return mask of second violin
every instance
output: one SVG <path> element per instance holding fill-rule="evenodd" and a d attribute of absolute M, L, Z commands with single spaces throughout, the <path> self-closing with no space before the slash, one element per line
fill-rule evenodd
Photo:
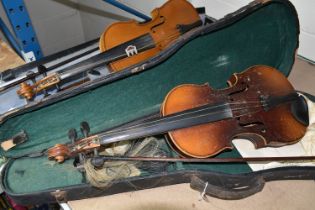
<path fill-rule="evenodd" d="M 121 59 L 110 63 L 111 70 L 115 72 L 138 63 L 152 57 L 167 47 L 181 35 L 198 26 L 202 25 L 202 22 L 196 9 L 186 0 L 170 0 L 161 7 L 154 9 L 151 13 L 152 17 L 151 21 L 142 23 L 132 20 L 124 22 L 117 22 L 109 26 L 102 35 L 100 39 L 99 46 L 101 51 L 107 51 L 114 47 L 133 39 L 138 39 L 144 43 L 146 47 L 151 46 L 151 48 L 144 51 L 135 45 L 130 45 L 126 48 L 127 58 Z"/>
<path fill-rule="evenodd" d="M 62 81 L 79 74 L 85 73 L 97 67 L 109 64 L 110 66 L 109 70 L 115 72 L 139 63 L 155 55 L 166 48 L 175 40 L 183 34 L 196 27 L 202 25 L 199 15 L 194 7 L 190 3 L 185 0 L 170 0 L 161 7 L 157 8 L 152 11 L 152 20 L 145 23 L 140 23 L 133 20 L 125 22 L 117 22 L 108 27 L 101 37 L 99 43 L 101 53 L 56 72 L 48 75 L 31 85 L 26 82 L 21 83 L 20 88 L 17 92 L 19 95 L 29 100 L 41 92 L 57 85 Z"/>

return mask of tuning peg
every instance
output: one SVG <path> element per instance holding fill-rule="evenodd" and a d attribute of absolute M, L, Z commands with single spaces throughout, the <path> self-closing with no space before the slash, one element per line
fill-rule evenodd
<path fill-rule="evenodd" d="M 27 72 L 26 73 L 26 77 L 29 78 L 30 78 L 30 79 L 33 83 L 34 85 L 36 82 L 36 77 L 33 75 L 35 75 L 33 71 L 29 71 Z"/>
<path fill-rule="evenodd" d="M 69 129 L 68 133 L 68 137 L 71 141 L 73 143 L 76 141 L 77 137 L 77 133 L 76 129 L 72 128 L 70 129 Z"/>
<path fill-rule="evenodd" d="M 85 138 L 86 138 L 88 137 L 90 132 L 90 128 L 89 124 L 85 121 L 84 121 L 80 123 L 80 127 L 81 131 Z M 99 155 L 98 151 L 95 147 L 94 151 L 94 155 L 97 156 Z"/>
<path fill-rule="evenodd" d="M 75 142 L 77 139 L 77 133 L 76 129 L 72 128 L 70 130 L 69 128 L 68 134 L 68 138 L 71 140 L 72 144 L 75 144 Z M 83 164 L 83 158 L 82 154 L 78 154 L 79 161 L 75 160 L 74 163 L 78 169 L 79 168 L 81 167 L 79 166 Z"/>
<path fill-rule="evenodd" d="M 38 65 L 37 69 L 38 67 L 38 72 L 44 76 L 44 77 L 47 76 L 47 71 L 48 71 L 46 67 L 45 66 L 40 64 L 41 65 Z"/>
<path fill-rule="evenodd" d="M 84 121 L 80 123 L 80 127 L 81 131 L 85 138 L 87 138 L 88 137 L 90 132 L 90 128 L 89 124 L 85 121 Z"/>

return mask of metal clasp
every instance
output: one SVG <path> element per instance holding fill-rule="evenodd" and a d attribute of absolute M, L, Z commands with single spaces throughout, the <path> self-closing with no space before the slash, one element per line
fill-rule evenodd
<path fill-rule="evenodd" d="M 71 208 L 67 203 L 67 193 L 66 191 L 56 190 L 55 192 L 51 192 L 51 195 L 54 196 L 57 202 L 63 210 L 71 210 Z"/>

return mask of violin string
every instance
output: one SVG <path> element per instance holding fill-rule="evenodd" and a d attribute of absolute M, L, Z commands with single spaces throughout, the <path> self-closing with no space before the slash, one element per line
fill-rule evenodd
<path fill-rule="evenodd" d="M 199 112 L 200 111 L 205 111 L 210 108 L 217 108 L 221 106 L 225 106 L 221 104 L 216 106 L 210 107 L 208 107 L 203 109 L 195 110 Z M 243 103 L 243 101 L 239 103 L 236 101 L 229 103 L 231 105 L 235 105 L 239 104 L 242 105 L 247 103 Z M 249 103 L 253 104 L 259 103 L 262 102 L 257 100 L 256 102 L 253 101 Z M 107 132 L 110 132 L 115 131 L 120 129 L 122 128 L 116 128 L 118 129 L 114 129 Z M 140 126 L 143 124 L 137 124 L 139 125 L 129 126 L 131 127 Z M 2 129 L 0 132 L 4 130 L 10 130 L 8 129 Z M 158 121 L 162 120 L 160 119 L 158 120 L 156 121 Z M 196 112 L 192 112 L 190 113 L 194 113 Z M 178 115 L 176 116 L 180 116 L 182 115 Z"/>
<path fill-rule="evenodd" d="M 159 119 L 152 121 L 131 126 L 124 128 L 116 129 L 105 132 L 103 133 L 110 134 L 114 134 L 123 132 L 132 131 L 132 129 L 135 129 L 141 127 L 148 128 L 149 125 L 152 124 L 160 122 L 164 118 L 159 118 Z M 201 111 L 205 111 L 209 109 L 210 108 L 215 108 L 226 105 L 224 103 L 223 105 L 219 105 L 212 107 L 208 107 L 198 110 L 191 112 L 192 113 L 196 113 Z M 262 107 L 257 105 L 257 106 L 254 107 L 254 106 L 243 107 L 231 109 L 233 111 L 237 110 L 241 110 L 251 108 L 257 108 Z M 79 146 L 83 145 L 83 146 L 89 143 L 90 143 L 91 139 L 87 140 L 89 141 L 83 142 L 81 141 L 74 145 L 79 145 Z M 224 112 L 224 110 L 222 111 L 215 111 L 209 114 L 203 115 L 205 116 L 222 112 Z M 180 117 L 184 115 L 185 113 L 178 115 L 171 118 L 170 119 L 174 118 L 175 117 Z M 198 115 L 200 116 L 196 116 L 196 118 L 199 117 L 204 116 L 202 115 Z M 234 102 L 234 104 L 238 104 L 236 103 Z M 176 122 L 178 121 L 174 121 L 172 122 Z M 241 104 L 243 104 L 242 102 Z"/>
<path fill-rule="evenodd" d="M 252 101 L 246 100 L 247 101 L 242 100 L 230 102 L 229 104 L 232 105 L 240 105 L 250 103 L 257 103 L 255 102 L 260 103 L 260 102 L 262 103 L 266 102 L 265 100 L 261 99 L 262 100 L 257 100 L 258 97 L 248 97 L 245 99 L 257 99 L 255 100 L 250 100 Z M 15 131 L 17 129 L 4 129 L 2 128 L 4 127 L 0 128 L 0 133 L 6 132 L 9 131 L 13 131 L 11 130 Z M 286 91 L 281 90 L 283 91 L 274 91 L 273 94 L 276 94 L 289 93 Z M 111 131 L 114 131 L 121 128 L 116 128 L 118 129 L 114 129 Z"/>
<path fill-rule="evenodd" d="M 135 125 L 120 129 L 115 129 L 112 131 L 104 132 L 104 134 L 98 134 L 102 139 L 102 135 L 106 137 L 106 134 L 118 134 L 124 132 L 131 132 L 131 131 L 140 127 L 145 128 L 143 129 L 148 128 L 153 125 L 150 125 L 162 120 L 163 118 L 162 116 L 162 118 L 140 124 Z M 260 103 L 259 104 L 255 106 L 251 105 L 252 106 L 246 106 L 235 108 L 231 108 L 232 112 L 233 111 L 239 110 L 237 111 L 247 110 L 247 112 L 245 113 L 241 113 L 237 115 L 233 115 L 233 118 L 236 118 L 256 113 L 263 110 L 260 109 L 263 108 L 268 105 L 266 104 L 260 104 L 263 100 L 260 101 L 256 101 Z M 209 116 L 215 114 L 224 112 L 227 110 L 221 110 L 219 111 L 214 111 L 210 113 L 201 115 L 193 116 L 195 117 L 185 118 L 188 119 L 192 119 L 201 117 L 205 116 Z M 200 110 L 206 110 L 214 107 L 209 107 L 203 108 L 199 110 L 193 111 L 193 113 L 200 112 Z M 172 123 L 174 123 L 181 120 L 182 119 L 177 119 L 179 120 L 173 120 Z M 225 104 L 221 104 L 216 106 L 217 107 L 227 105 Z M 233 102 L 233 104 L 244 104 L 242 100 L 242 103 L 239 103 Z M 172 117 L 176 117 L 184 115 L 185 113 L 178 115 Z M 250 112 L 249 110 L 254 108 L 255 109 Z M 89 140 L 85 143 L 88 143 L 92 140 Z M 256 109 L 258 109 L 259 110 L 254 110 Z"/>
<path fill-rule="evenodd" d="M 226 104 L 233 105 L 243 105 L 247 103 L 230 102 L 232 103 L 225 103 L 217 105 L 205 107 L 206 108 L 201 108 L 194 111 L 189 112 L 192 114 L 194 114 L 203 111 L 208 111 L 206 110 L 222 107 L 228 105 Z M 148 123 L 146 122 L 142 123 L 140 123 L 136 125 L 130 126 L 128 128 L 136 127 L 140 127 Z M 242 109 L 247 109 L 252 107 L 249 106 L 245 107 L 243 106 L 240 108 L 231 108 L 231 111 Z M 264 100 L 260 101 L 257 100 L 257 102 L 249 102 L 254 105 L 258 105 L 262 102 L 266 102 Z M 187 114 L 188 113 L 184 113 L 171 117 L 168 118 L 170 119 L 177 117 L 180 117 Z M 156 123 L 163 120 L 163 118 L 160 118 L 154 121 L 149 122 L 151 123 Z M 122 128 L 118 128 L 110 131 L 107 132 L 110 133 L 111 133 L 121 129 Z M 186 111 L 190 111 L 188 110 L 183 110 Z M 211 112 L 214 113 L 216 112 Z"/>
<path fill-rule="evenodd" d="M 165 39 L 161 39 L 154 43 L 153 44 L 155 44 L 155 48 L 156 47 L 163 42 L 170 39 L 176 38 L 181 35 L 180 34 L 179 32 L 175 33 L 169 36 L 164 38 Z M 140 48 L 136 49 L 139 51 L 140 51 L 147 48 L 148 47 L 152 45 L 152 43 L 151 41 L 144 41 L 144 43 L 145 45 Z M 117 61 L 122 61 L 129 58 L 131 58 L 134 56 L 128 57 L 130 56 L 120 59 L 119 59 L 121 56 L 122 55 L 118 55 L 120 56 L 112 57 L 113 60 L 118 59 Z M 110 50 L 113 48 L 111 48 L 105 51 L 102 52 L 105 52 Z M 140 53 L 136 54 L 137 55 Z M 116 61 L 112 61 L 115 62 L 116 62 Z M 169 44 L 171 44 L 170 42 Z M 150 50 L 149 48 L 148 50 Z M 144 50 L 143 52 L 145 52 Z M 112 63 L 111 61 L 110 63 Z"/>
<path fill-rule="evenodd" d="M 262 100 L 258 100 L 254 101 L 256 100 L 250 101 L 245 101 L 241 100 L 240 102 L 236 101 L 228 103 L 231 105 L 241 105 L 250 103 L 253 104 L 258 103 L 262 103 L 266 101 Z M 16 129 L 0 129 L 0 132 L 5 131 L 14 130 Z M 219 105 L 217 107 L 221 106 L 223 105 Z M 201 109 L 200 109 L 201 111 L 203 110 Z M 213 108 L 215 108 L 214 106 Z"/>
<path fill-rule="evenodd" d="M 147 124 L 144 123 L 136 125 L 127 127 L 120 130 L 115 130 L 115 132 L 104 132 L 103 136 L 104 135 L 111 134 L 118 134 L 124 132 L 132 132 L 132 130 L 136 129 L 139 127 L 141 127 L 145 129 L 148 128 L 152 127 L 152 125 L 148 125 L 148 124 Z M 224 110 L 220 110 L 222 111 L 217 111 L 210 113 L 196 116 L 188 118 L 186 119 L 192 119 L 207 116 L 213 115 L 214 114 L 223 113 L 226 111 Z M 261 110 L 262 109 L 258 110 L 257 110 L 249 112 L 246 113 L 233 116 L 233 118 L 235 118 L 250 114 L 256 113 L 256 112 Z M 86 145 L 92 141 L 92 139 L 89 139 L 85 142 L 80 142 L 80 146 L 82 145 Z M 162 119 L 157 119 L 159 120 L 148 122 L 151 124 L 161 120 Z M 182 120 L 180 119 L 176 120 L 173 120 L 172 123 L 174 123 Z M 252 105 L 251 109 L 254 108 L 261 108 L 261 106 L 259 106 L 253 107 Z M 239 109 L 234 109 L 237 110 L 243 110 L 247 108 L 237 108 Z M 97 135 L 101 135 L 103 134 L 99 134 Z M 75 145 L 77 145 L 76 143 Z"/>
<path fill-rule="evenodd" d="M 258 102 L 256 103 L 262 102 L 260 103 L 266 102 L 265 100 L 261 99 L 262 100 L 257 100 L 258 97 L 246 97 L 246 99 L 257 99 L 255 100 L 250 100 L 252 101 L 246 100 L 247 101 L 242 100 L 230 102 L 229 104 L 232 105 L 240 105 L 250 103 L 254 103 Z M 2 126 L 0 129 L 0 133 L 11 131 L 16 131 L 16 129 L 12 128 L 14 129 L 4 129 Z M 287 91 L 275 91 L 271 94 L 278 94 L 287 93 Z M 117 130 L 115 129 L 111 131 Z M 58 125 L 57 127 L 59 127 Z"/>
<path fill-rule="evenodd" d="M 180 32 L 176 31 L 175 33 L 168 36 L 164 38 L 159 40 L 155 43 L 154 43 L 156 46 L 165 41 L 169 39 L 171 39 L 176 38 L 181 36 Z M 145 45 L 141 48 L 139 49 L 142 50 L 151 45 L 152 43 L 149 41 L 145 41 L 147 42 L 143 42 L 146 44 L 147 43 L 149 44 Z M 113 57 L 113 59 L 116 59 L 122 56 L 115 56 L 117 57 Z M 119 60 L 119 61 L 122 60 L 130 58 L 131 57 L 128 57 L 124 58 Z M 36 95 L 37 97 L 37 93 L 36 91 Z M 169 44 L 171 44 L 170 42 Z M 110 50 L 109 48 L 108 50 Z M 114 60 L 113 62 L 115 62 Z"/>
<path fill-rule="evenodd" d="M 253 110 L 250 112 L 248 112 L 233 116 L 233 118 L 236 118 L 251 114 L 258 113 L 256 112 L 261 111 L 260 109 L 258 110 Z M 225 112 L 223 109 L 222 111 L 218 111 L 208 114 L 201 115 L 188 118 L 188 119 L 192 119 L 207 116 L 209 116 L 216 113 L 216 114 L 220 113 L 224 113 Z M 84 141 L 80 142 L 80 146 L 84 147 L 85 146 L 89 145 L 90 142 L 91 144 L 92 139 L 87 139 L 87 141 Z M 138 128 L 136 127 L 132 127 L 131 129 L 127 130 L 127 129 L 131 127 L 127 127 L 126 130 L 118 131 L 117 129 L 117 134 L 124 132 L 132 132 L 132 130 Z M 171 122 L 174 123 L 182 120 L 180 119 L 176 120 Z M 146 128 L 152 127 L 150 126 L 143 126 L 144 130 Z M 74 145 L 68 145 L 71 147 L 77 146 L 77 144 L 72 144 Z M 104 135 L 108 134 L 109 133 L 105 132 Z M 259 106 L 255 109 L 260 108 L 262 108 Z M 103 134 L 99 134 L 97 135 L 101 135 Z M 112 132 L 111 134 L 113 134 Z M 100 138 L 102 138 L 101 136 Z"/>
<path fill-rule="evenodd" d="M 115 134 L 123 132 L 127 132 L 132 131 L 132 130 L 140 127 L 145 129 L 148 128 L 152 127 L 151 123 L 152 124 L 157 123 L 158 120 L 154 121 L 152 121 L 147 124 L 144 123 L 142 126 L 138 125 L 132 127 L 128 127 L 121 130 L 116 131 L 112 133 L 107 133 L 104 135 L 109 134 Z M 185 118 L 186 119 L 192 119 L 201 117 L 210 116 L 214 114 L 222 113 L 226 112 L 226 110 L 223 110 L 219 111 L 215 111 L 210 113 L 198 115 L 196 116 Z M 182 120 L 183 119 L 178 119 L 173 121 L 167 122 L 170 123 L 174 123 Z M 239 109 L 234 109 L 237 110 L 248 110 L 248 108 L 237 108 Z M 255 106 L 257 107 L 252 106 L 254 107 L 250 107 L 250 109 L 255 108 L 261 108 L 261 106 Z M 239 115 L 238 115 L 234 116 L 232 117 L 235 118 L 239 117 Z M 163 118 L 162 116 L 161 121 Z M 262 109 L 258 110 L 259 111 Z"/>
<path fill-rule="evenodd" d="M 177 30 L 176 33 L 173 34 L 162 39 L 161 39 L 154 43 L 156 48 L 160 43 L 161 43 L 165 41 L 171 39 L 176 38 L 181 35 L 180 34 Z M 142 47 L 138 49 L 140 51 L 147 48 L 148 47 L 152 45 L 152 42 L 148 41 L 145 41 L 144 44 L 146 44 Z M 130 56 L 120 59 L 119 59 L 122 56 L 120 54 L 119 56 L 113 57 L 112 58 L 113 60 L 118 59 L 118 61 L 124 61 L 122 60 L 130 58 L 133 56 L 129 57 Z M 36 92 L 35 93 L 34 96 L 36 97 L 42 91 L 37 92 L 36 89 L 36 84 L 33 84 L 32 87 L 32 91 Z M 66 72 L 59 73 L 59 75 L 67 74 L 69 73 L 68 71 Z M 168 45 L 171 44 L 170 42 Z M 107 51 L 110 50 L 109 48 Z M 106 52 L 105 50 L 104 52 Z M 115 62 L 114 60 L 113 62 Z M 111 61 L 110 63 L 112 63 Z M 66 79 L 65 77 L 64 79 Z"/>

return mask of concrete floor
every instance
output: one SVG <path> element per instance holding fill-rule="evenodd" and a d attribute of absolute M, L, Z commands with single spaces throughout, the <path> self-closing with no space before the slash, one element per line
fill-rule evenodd
<path fill-rule="evenodd" d="M 90 199 L 75 201 L 70 202 L 70 206 L 75 210 L 104 210 L 108 209 L 123 210 L 138 210 L 145 209 L 156 210 L 160 209 L 167 210 L 172 210 L 181 209 L 179 210 L 194 209 L 231 210 L 235 209 L 250 210 L 270 210 L 310 210 L 315 209 L 315 181 L 274 181 L 265 184 L 263 191 L 252 196 L 241 200 L 229 201 L 208 197 L 208 201 L 199 201 L 200 195 L 198 192 L 191 189 L 188 184 L 182 184 L 152 189 L 114 195 Z M 298 90 L 304 91 L 309 93 L 315 95 L 315 66 L 299 59 L 297 59 L 289 78 L 294 87 Z"/>

